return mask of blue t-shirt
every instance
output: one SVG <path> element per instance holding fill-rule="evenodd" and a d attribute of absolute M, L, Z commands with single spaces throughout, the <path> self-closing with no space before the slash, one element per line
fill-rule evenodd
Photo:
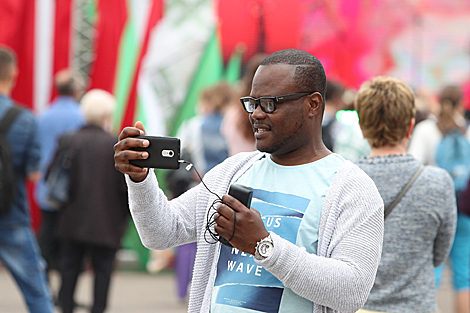
<path fill-rule="evenodd" d="M 332 154 L 315 162 L 297 166 L 282 166 L 273 162 L 268 155 L 255 162 L 236 182 L 254 189 L 251 206 L 260 212 L 267 230 L 273 232 L 300 247 L 304 247 L 308 253 L 316 254 L 317 250 L 319 224 L 323 202 L 330 185 L 336 173 L 345 161 L 342 157 L 336 154 Z M 217 267 L 217 272 L 211 302 L 211 313 L 223 312 L 232 313 L 261 312 L 277 313 L 298 312 L 312 312 L 313 308 L 312 302 L 295 294 L 291 289 L 285 288 L 279 280 L 254 261 L 253 256 L 241 252 L 236 249 L 221 245 Z"/>

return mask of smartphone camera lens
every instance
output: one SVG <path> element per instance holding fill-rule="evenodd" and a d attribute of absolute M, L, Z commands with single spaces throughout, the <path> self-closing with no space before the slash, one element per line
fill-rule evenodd
<path fill-rule="evenodd" d="M 174 151 L 172 150 L 162 150 L 162 156 L 164 157 L 168 157 L 170 158 L 174 156 Z"/>

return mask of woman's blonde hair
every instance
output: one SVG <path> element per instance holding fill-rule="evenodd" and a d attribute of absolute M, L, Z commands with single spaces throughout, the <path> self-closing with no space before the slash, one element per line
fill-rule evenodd
<path fill-rule="evenodd" d="M 406 136 L 409 124 L 416 114 L 414 93 L 410 87 L 403 82 L 395 78 L 379 76 L 363 84 L 357 94 L 355 100 L 355 108 L 359 117 L 359 123 L 362 129 L 364 136 L 372 147 L 377 148 L 387 145 L 395 146 Z"/>

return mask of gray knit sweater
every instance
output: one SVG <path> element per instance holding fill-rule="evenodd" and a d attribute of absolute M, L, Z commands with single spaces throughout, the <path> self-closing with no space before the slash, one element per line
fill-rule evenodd
<path fill-rule="evenodd" d="M 257 262 L 279 279 L 286 287 L 315 304 L 313 312 L 355 312 L 364 304 L 372 286 L 380 259 L 383 234 L 383 203 L 377 190 L 371 179 L 355 165 L 347 161 L 337 172 L 324 200 L 319 228 L 318 247 L 317 255 L 310 254 L 303 249 L 278 236 L 273 234 L 274 247 L 273 254 L 265 260 Z M 154 174 L 150 174 L 142 183 L 134 183 L 127 177 L 131 213 L 143 244 L 150 249 L 165 249 L 196 240 L 198 246 L 192 280 L 188 312 L 209 312 L 216 271 L 219 244 L 208 244 L 204 239 L 204 232 L 207 210 L 216 197 L 209 193 L 201 184 L 169 202 L 159 187 Z M 219 195 L 226 194 L 231 183 L 246 171 L 262 154 L 258 152 L 237 154 L 217 166 L 205 175 L 204 181 L 211 190 Z"/>
<path fill-rule="evenodd" d="M 434 268 L 443 263 L 449 252 L 452 244 L 456 225 L 456 205 L 452 179 L 447 172 L 437 167 L 427 166 L 406 194 L 386 219 L 382 257 L 373 288 L 364 307 L 366 309 L 384 312 L 430 312 L 437 311 L 436 293 L 434 273 Z M 386 207 L 393 201 L 421 164 L 410 155 L 394 155 L 361 159 L 356 164 L 373 179 L 383 199 Z"/>

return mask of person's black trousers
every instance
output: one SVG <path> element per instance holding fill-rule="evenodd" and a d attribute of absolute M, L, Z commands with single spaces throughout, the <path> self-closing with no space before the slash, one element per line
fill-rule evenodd
<path fill-rule="evenodd" d="M 41 210 L 42 214 L 42 222 L 41 226 L 40 231 L 37 237 L 42 256 L 45 260 L 47 264 L 46 267 L 46 272 L 48 276 L 51 269 L 59 270 L 60 242 L 57 237 L 57 232 L 59 215 L 59 211 L 51 211 Z"/>
<path fill-rule="evenodd" d="M 72 313 L 75 305 L 74 298 L 75 289 L 79 275 L 82 269 L 83 260 L 87 257 L 90 258 L 92 267 L 94 272 L 94 291 L 93 304 L 91 313 L 102 313 L 106 308 L 111 277 L 114 267 L 114 262 L 117 249 L 108 247 L 92 245 L 84 243 L 71 241 L 66 241 L 62 243 L 61 274 L 62 282 L 59 294 L 59 303 L 62 308 L 62 313 Z"/>

